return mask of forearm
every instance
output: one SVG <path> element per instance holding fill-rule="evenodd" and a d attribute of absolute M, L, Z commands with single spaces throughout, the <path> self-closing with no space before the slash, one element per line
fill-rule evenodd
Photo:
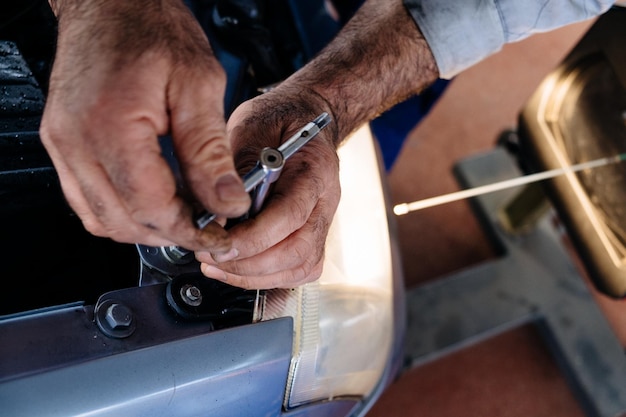
<path fill-rule="evenodd" d="M 422 90 L 437 78 L 438 70 L 429 48 L 419 30 L 400 0 L 368 0 L 329 46 L 314 60 L 283 83 L 280 88 L 312 91 L 317 96 L 323 98 L 332 113 L 339 142 L 356 128 L 397 103 Z"/>

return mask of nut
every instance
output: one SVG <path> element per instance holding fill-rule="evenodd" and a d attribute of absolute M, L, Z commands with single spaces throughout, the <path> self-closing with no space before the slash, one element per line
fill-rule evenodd
<path fill-rule="evenodd" d="M 203 299 L 201 290 L 197 287 L 190 284 L 185 284 L 180 290 L 180 295 L 183 302 L 189 306 L 196 307 L 200 306 L 202 303 L 202 299 Z"/>

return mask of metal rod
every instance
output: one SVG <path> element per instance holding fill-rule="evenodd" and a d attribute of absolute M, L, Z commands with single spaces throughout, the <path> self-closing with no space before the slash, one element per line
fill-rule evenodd
<path fill-rule="evenodd" d="M 626 153 L 613 156 L 601 158 L 573 165 L 519 177 L 490 184 L 447 194 L 407 203 L 402 203 L 394 206 L 393 210 L 395 214 L 399 216 L 415 211 L 473 197 L 506 189 L 552 178 L 568 173 L 572 173 L 587 169 L 591 169 L 620 162 L 626 160 Z"/>

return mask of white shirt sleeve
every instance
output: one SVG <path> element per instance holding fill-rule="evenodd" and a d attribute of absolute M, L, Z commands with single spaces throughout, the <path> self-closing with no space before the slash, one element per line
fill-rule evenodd
<path fill-rule="evenodd" d="M 534 33 L 543 32 L 575 22 L 585 20 L 603 13 L 613 4 L 614 0 L 403 0 L 406 7 L 421 30 L 433 53 L 442 78 L 451 78 L 463 70 L 501 49 L 504 44 L 524 39 Z"/>

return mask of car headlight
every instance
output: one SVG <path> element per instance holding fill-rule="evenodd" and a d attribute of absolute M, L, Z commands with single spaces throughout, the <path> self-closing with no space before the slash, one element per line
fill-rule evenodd
<path fill-rule="evenodd" d="M 261 320 L 290 316 L 294 318 L 294 345 L 284 406 L 290 408 L 307 403 L 341 397 L 365 397 L 372 393 L 382 376 L 389 357 L 394 335 L 393 316 L 393 273 L 387 213 L 378 163 L 378 156 L 369 128 L 365 126 L 359 130 L 340 148 L 342 197 L 327 239 L 324 272 L 319 280 L 291 290 L 273 290 L 267 292 Z"/>

